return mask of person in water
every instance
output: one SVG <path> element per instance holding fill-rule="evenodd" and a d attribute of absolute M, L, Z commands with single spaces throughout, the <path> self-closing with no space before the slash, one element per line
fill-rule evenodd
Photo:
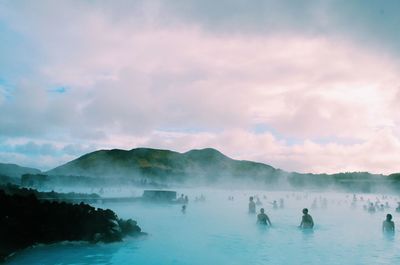
<path fill-rule="evenodd" d="M 376 211 L 376 209 L 373 203 L 370 203 L 369 207 L 368 208 L 368 212 L 371 213 L 375 213 Z"/>
<path fill-rule="evenodd" d="M 251 196 L 249 199 L 249 203 L 248 207 L 249 209 L 249 213 L 256 213 L 256 205 L 254 201 L 254 198 Z"/>
<path fill-rule="evenodd" d="M 181 211 L 182 213 L 186 213 L 186 205 L 182 205 Z"/>
<path fill-rule="evenodd" d="M 257 216 L 257 223 L 259 224 L 272 226 L 271 222 L 268 216 L 264 213 L 264 209 L 262 208 L 261 207 L 260 212 Z"/>
<path fill-rule="evenodd" d="M 313 219 L 311 215 L 308 214 L 308 209 L 306 208 L 305 207 L 302 211 L 303 214 L 301 222 L 299 227 L 305 229 L 312 229 L 314 225 Z"/>
<path fill-rule="evenodd" d="M 386 216 L 386 220 L 384 222 L 383 220 L 382 227 L 382 231 L 386 233 L 394 233 L 395 231 L 395 225 L 393 221 L 392 220 L 392 216 L 391 214 L 387 214 Z"/>
<path fill-rule="evenodd" d="M 396 208 L 396 212 L 400 212 L 400 202 L 398 202 L 398 206 Z"/>

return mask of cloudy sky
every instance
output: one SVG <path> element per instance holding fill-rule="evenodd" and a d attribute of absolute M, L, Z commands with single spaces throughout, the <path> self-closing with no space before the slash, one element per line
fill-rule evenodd
<path fill-rule="evenodd" d="M 0 0 L 0 161 L 17 163 L 46 170 L 96 149 L 148 147 L 170 149 L 182 152 L 195 148 L 213 147 L 233 158 L 259 161 L 290 171 L 313 172 L 369 171 L 379 173 L 400 172 L 400 2 L 396 0 L 278 1 L 213 0 L 135 1 L 128 0 L 104 1 Z"/>

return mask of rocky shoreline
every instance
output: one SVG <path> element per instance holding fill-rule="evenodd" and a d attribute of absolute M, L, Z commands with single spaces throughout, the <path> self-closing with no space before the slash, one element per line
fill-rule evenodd
<path fill-rule="evenodd" d="M 136 236 L 144 234 L 135 221 L 130 219 L 126 220 L 120 219 L 112 210 L 96 208 L 84 203 L 77 204 L 55 201 L 45 201 L 39 200 L 35 194 L 30 192 L 20 192 L 16 194 L 11 194 L 4 189 L 0 189 L 0 261 L 4 261 L 9 255 L 19 250 L 38 244 L 48 244 L 66 241 L 106 242 L 105 243 L 120 241 L 126 236 Z"/>

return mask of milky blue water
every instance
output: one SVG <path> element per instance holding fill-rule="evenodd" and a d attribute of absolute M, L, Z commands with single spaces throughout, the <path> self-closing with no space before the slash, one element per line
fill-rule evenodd
<path fill-rule="evenodd" d="M 393 236 L 382 235 L 381 226 L 387 212 L 392 213 L 395 221 L 400 220 L 400 216 L 393 210 L 399 198 L 390 196 L 385 199 L 380 195 L 363 195 L 364 202 L 358 201 L 356 208 L 350 206 L 352 195 L 341 193 L 317 193 L 213 190 L 185 189 L 177 192 L 187 194 L 191 199 L 184 215 L 181 211 L 181 205 L 166 205 L 131 203 L 112 203 L 97 205 L 95 207 L 110 208 L 123 218 L 131 218 L 137 220 L 143 231 L 148 232 L 148 236 L 137 238 L 127 238 L 122 242 L 109 244 L 63 243 L 45 246 L 39 246 L 19 252 L 8 260 L 5 264 L 109 264 L 194 265 L 215 264 L 224 265 L 247 264 L 307 264 L 311 265 L 356 264 L 362 265 L 391 264 L 400 264 L 400 233 Z M 256 216 L 247 213 L 248 196 L 257 194 L 273 224 L 271 228 L 256 226 Z M 298 229 L 302 214 L 302 207 L 308 207 L 316 225 L 313 232 L 305 232 Z M 388 201 L 391 208 L 371 214 L 361 208 L 368 198 L 374 202 L 378 199 L 382 202 Z M 284 197 L 285 205 L 283 209 L 273 209 L 271 202 Z M 113 190 L 120 195 L 142 192 L 137 190 Z M 194 197 L 203 194 L 207 197 L 205 202 L 193 202 Z M 328 206 L 324 210 L 321 206 L 321 198 L 327 198 Z M 314 199 L 318 201 L 316 209 L 310 208 Z M 228 200 L 228 196 L 235 196 L 233 201 Z M 112 191 L 106 195 L 113 196 Z"/>

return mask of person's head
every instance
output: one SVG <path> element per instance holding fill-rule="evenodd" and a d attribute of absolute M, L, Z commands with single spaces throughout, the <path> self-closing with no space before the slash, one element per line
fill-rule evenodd
<path fill-rule="evenodd" d="M 305 207 L 302 211 L 302 213 L 306 215 L 307 213 L 308 215 L 308 209 L 306 208 Z"/>
<path fill-rule="evenodd" d="M 253 201 L 254 197 L 253 199 L 253 196 L 250 196 L 249 200 L 252 201 Z"/>
<path fill-rule="evenodd" d="M 263 215 L 264 212 L 264 208 L 261 208 L 260 211 Z"/>
<path fill-rule="evenodd" d="M 386 220 L 389 221 L 393 220 L 392 219 L 392 215 L 391 214 L 387 214 L 386 216 Z"/>

